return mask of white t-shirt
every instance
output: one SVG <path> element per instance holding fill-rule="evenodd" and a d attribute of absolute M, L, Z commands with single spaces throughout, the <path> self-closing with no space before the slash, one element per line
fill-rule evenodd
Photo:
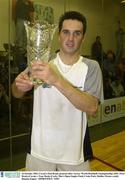
<path fill-rule="evenodd" d="M 55 163 L 69 164 L 73 165 L 77 165 L 81 163 L 86 160 L 84 154 L 86 154 L 87 149 L 84 144 L 87 126 L 87 118 L 86 113 L 82 112 L 74 107 L 68 99 L 62 94 L 53 86 L 46 86 L 44 87 L 40 86 L 34 90 L 34 98 L 33 121 L 31 142 L 31 154 L 37 158 L 50 162 Z M 86 91 L 100 99 L 101 99 L 102 95 L 102 87 L 101 72 L 98 63 L 92 60 L 90 60 L 81 56 L 75 64 L 71 66 L 63 64 L 58 54 L 57 53 L 57 57 L 52 61 L 57 67 L 60 72 L 74 87 L 79 89 L 82 91 Z"/>

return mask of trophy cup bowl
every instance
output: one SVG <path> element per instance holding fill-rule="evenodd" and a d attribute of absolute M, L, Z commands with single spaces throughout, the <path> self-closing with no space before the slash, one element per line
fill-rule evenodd
<path fill-rule="evenodd" d="M 50 56 L 51 46 L 55 30 L 56 30 L 56 24 L 50 24 L 46 21 L 38 21 L 38 20 L 33 23 L 28 22 L 30 21 L 25 21 L 24 25 L 25 25 L 26 32 L 27 36 L 27 58 L 29 71 L 31 68 L 31 66 L 34 61 L 39 60 L 39 61 L 42 60 L 48 62 L 50 58 Z M 31 81 L 35 84 L 43 84 L 43 81 L 42 81 L 38 79 L 33 79 L 31 75 L 30 77 Z"/>

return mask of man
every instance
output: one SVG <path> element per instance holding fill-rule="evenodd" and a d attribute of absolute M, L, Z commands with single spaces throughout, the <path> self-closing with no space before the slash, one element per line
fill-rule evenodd
<path fill-rule="evenodd" d="M 124 48 L 124 37 L 125 33 L 123 27 L 122 29 L 121 24 L 119 20 L 118 23 L 118 28 L 115 33 L 116 43 L 116 64 L 118 64 L 120 60 L 123 56 Z"/>
<path fill-rule="evenodd" d="M 26 21 L 28 21 L 32 23 L 34 20 L 34 5 L 33 0 L 16 0 L 15 7 L 15 15 L 14 15 L 16 31 L 16 37 L 15 42 L 16 48 L 15 55 L 16 65 L 18 68 L 19 72 L 21 72 L 26 67 L 27 61 L 26 55 L 27 51 L 27 38 L 26 31 L 24 23 Z"/>
<path fill-rule="evenodd" d="M 103 55 L 103 51 L 102 47 L 101 38 L 100 36 L 96 36 L 96 40 L 95 41 L 92 45 L 91 50 L 91 57 L 96 60 L 97 60 L 100 66 L 101 66 L 102 59 Z"/>
<path fill-rule="evenodd" d="M 16 45 L 19 49 L 20 50 L 25 52 L 26 50 L 27 40 L 26 36 L 26 32 L 24 24 L 24 21 L 28 21 L 33 22 L 34 20 L 34 9 L 33 0 L 17 0 L 15 7 L 15 17 L 16 33 Z"/>
<path fill-rule="evenodd" d="M 90 143 L 87 122 L 87 114 L 94 115 L 97 111 L 99 102 L 102 96 L 102 85 L 101 72 L 97 62 L 80 56 L 79 51 L 81 44 L 84 39 L 84 35 L 86 31 L 86 20 L 84 16 L 78 12 L 74 11 L 70 11 L 62 15 L 59 22 L 59 36 L 60 48 L 56 58 L 48 63 L 37 61 L 33 63 L 31 73 L 33 77 L 40 79 L 49 85 L 43 86 L 35 87 L 34 92 L 34 99 L 33 122 L 31 142 L 31 149 L 27 157 L 26 166 L 27 170 L 54 171 L 54 170 L 63 171 L 81 171 L 90 170 L 89 161 L 92 157 L 92 151 Z M 18 98 L 23 96 L 28 91 L 32 89 L 33 85 L 28 76 L 28 70 L 25 71 L 18 75 L 12 86 L 13 95 Z"/>

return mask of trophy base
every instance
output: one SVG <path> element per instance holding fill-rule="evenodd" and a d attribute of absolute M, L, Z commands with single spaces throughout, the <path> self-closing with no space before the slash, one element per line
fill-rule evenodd
<path fill-rule="evenodd" d="M 35 90 L 38 86 L 42 86 L 44 88 L 51 88 L 51 85 L 50 85 L 39 79 L 35 79 L 31 77 L 30 78 L 31 82 L 34 84 Z"/>
<path fill-rule="evenodd" d="M 30 79 L 34 85 L 42 85 L 44 82 L 43 81 L 39 79 L 35 79 L 31 77 L 30 78 Z"/>

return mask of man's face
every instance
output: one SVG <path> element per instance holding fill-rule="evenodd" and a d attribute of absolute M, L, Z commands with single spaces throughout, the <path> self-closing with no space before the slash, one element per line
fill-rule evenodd
<path fill-rule="evenodd" d="M 76 20 L 64 20 L 62 28 L 59 35 L 59 39 L 61 47 L 61 50 L 66 53 L 71 54 L 72 54 L 76 53 L 79 49 L 83 40 L 84 36 L 83 35 L 83 25 L 80 21 Z"/>

